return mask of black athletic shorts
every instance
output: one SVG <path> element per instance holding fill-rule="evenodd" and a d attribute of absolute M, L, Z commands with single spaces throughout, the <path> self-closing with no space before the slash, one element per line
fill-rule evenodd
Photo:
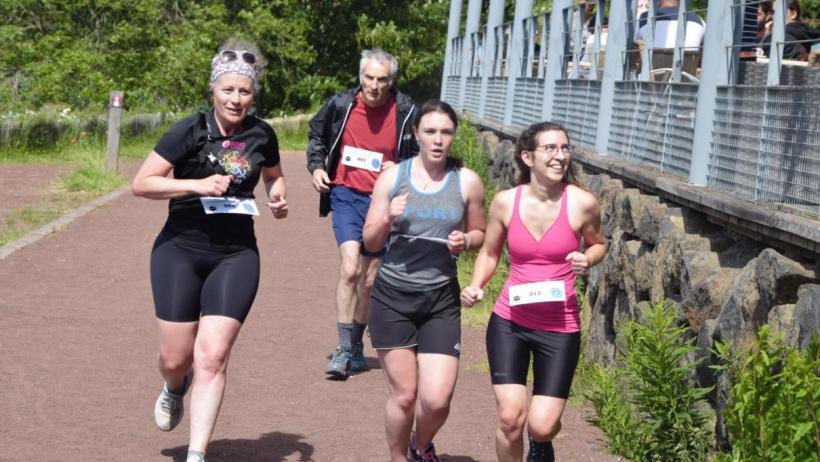
<path fill-rule="evenodd" d="M 415 347 L 418 353 L 437 353 L 460 357 L 461 316 L 460 291 L 456 280 L 439 289 L 420 291 L 406 291 L 395 288 L 377 278 L 372 291 L 368 309 L 368 324 L 373 348 L 379 350 Z"/>
<path fill-rule="evenodd" d="M 213 315 L 227 316 L 243 322 L 249 312 L 258 288 L 260 267 L 259 255 L 257 248 L 241 248 L 228 251 L 201 248 L 176 241 L 161 233 L 156 240 L 151 256 L 150 268 L 152 288 L 157 318 L 167 321 L 182 322 L 198 321 L 200 316 Z"/>
<path fill-rule="evenodd" d="M 527 374 L 531 355 L 533 359 L 533 395 L 542 395 L 567 399 L 580 353 L 580 332 L 566 333 L 539 331 L 520 326 L 493 313 L 488 324 L 486 338 L 486 346 L 493 385 L 510 384 L 526 385 Z"/>

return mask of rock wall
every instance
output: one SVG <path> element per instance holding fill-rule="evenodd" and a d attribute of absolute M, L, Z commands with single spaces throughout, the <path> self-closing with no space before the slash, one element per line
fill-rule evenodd
<path fill-rule="evenodd" d="M 820 256 L 779 250 L 710 223 L 703 214 L 640 191 L 604 174 L 586 174 L 576 165 L 584 182 L 598 197 L 602 207 L 604 232 L 609 244 L 605 260 L 591 270 L 587 282 L 586 305 L 582 311 L 586 340 L 585 354 L 597 362 L 612 364 L 616 362 L 622 342 L 617 327 L 619 323 L 636 319 L 653 303 L 664 301 L 676 308 L 681 323 L 688 324 L 699 348 L 698 356 L 705 359 L 695 371 L 701 386 L 717 385 L 711 397 L 718 414 L 718 438 L 722 440 L 720 412 L 728 385 L 713 375 L 710 349 L 718 339 L 742 347 L 752 341 L 757 327 L 768 324 L 783 334 L 788 343 L 805 348 L 813 333 L 820 333 Z M 508 140 L 500 141 L 490 131 L 480 134 L 483 146 L 490 150 L 491 176 L 500 188 L 512 187 L 517 174 L 513 156 L 514 144 Z"/>

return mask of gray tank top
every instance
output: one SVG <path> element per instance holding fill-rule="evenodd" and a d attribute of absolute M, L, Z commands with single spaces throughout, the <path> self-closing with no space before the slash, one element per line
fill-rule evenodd
<path fill-rule="evenodd" d="M 388 240 L 388 247 L 380 267 L 378 277 L 391 286 L 401 289 L 416 291 L 443 287 L 456 277 L 456 257 L 450 253 L 447 247 L 447 235 L 454 230 L 462 230 L 464 226 L 465 202 L 461 192 L 460 175 L 458 169 L 449 171 L 441 188 L 435 192 L 425 192 L 417 190 L 413 185 L 411 179 L 411 166 L 414 159 L 412 158 L 398 164 L 399 172 L 389 199 L 409 192 L 405 213 L 393 223 Z"/>

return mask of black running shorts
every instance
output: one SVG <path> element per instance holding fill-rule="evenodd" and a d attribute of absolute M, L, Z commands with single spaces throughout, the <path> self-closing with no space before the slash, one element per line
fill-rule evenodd
<path fill-rule="evenodd" d="M 175 241 L 161 233 L 155 242 L 151 257 L 150 267 L 152 288 L 157 318 L 167 321 L 182 322 L 198 321 L 200 316 L 213 315 L 227 316 L 243 322 L 249 312 L 258 288 L 260 267 L 259 255 L 257 248 L 244 248 L 228 251 L 200 248 Z"/>
<path fill-rule="evenodd" d="M 570 389 L 580 353 L 580 332 L 566 333 L 539 331 L 520 326 L 493 313 L 488 324 L 486 338 L 486 346 L 491 374 L 491 380 L 494 385 L 509 384 L 517 384 L 526 385 L 527 374 L 532 353 L 534 382 L 533 387 L 533 395 L 542 395 L 568 399 Z"/>
<path fill-rule="evenodd" d="M 417 353 L 436 353 L 459 357 L 461 329 L 460 318 L 460 290 L 456 280 L 439 289 L 420 291 L 406 291 L 395 288 L 377 278 L 372 291 L 368 309 L 368 324 L 373 348 L 379 350 L 416 347 Z"/>

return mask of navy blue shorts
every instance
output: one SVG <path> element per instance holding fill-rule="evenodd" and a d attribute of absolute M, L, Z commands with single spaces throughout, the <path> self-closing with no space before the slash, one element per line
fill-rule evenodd
<path fill-rule="evenodd" d="M 331 188 L 330 196 L 332 225 L 336 239 L 337 245 L 350 241 L 360 242 L 360 254 L 367 256 L 381 257 L 385 254 L 385 248 L 376 253 L 368 252 L 363 245 L 363 236 L 362 231 L 371 200 L 370 196 L 343 186 L 338 185 Z"/>

